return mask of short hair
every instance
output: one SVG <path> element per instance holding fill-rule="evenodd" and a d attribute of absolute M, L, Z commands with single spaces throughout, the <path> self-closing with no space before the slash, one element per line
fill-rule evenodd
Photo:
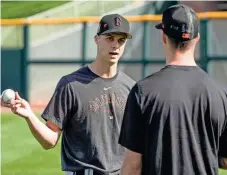
<path fill-rule="evenodd" d="M 192 40 L 182 41 L 172 38 L 167 36 L 171 44 L 174 49 L 179 49 L 177 50 L 183 51 L 187 50 L 190 46 L 192 42 Z"/>

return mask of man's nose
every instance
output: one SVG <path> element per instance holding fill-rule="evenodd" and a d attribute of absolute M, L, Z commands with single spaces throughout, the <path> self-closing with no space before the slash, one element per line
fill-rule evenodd
<path fill-rule="evenodd" d="M 117 40 L 114 40 L 112 44 L 113 49 L 114 48 L 118 48 L 119 46 L 119 44 Z"/>

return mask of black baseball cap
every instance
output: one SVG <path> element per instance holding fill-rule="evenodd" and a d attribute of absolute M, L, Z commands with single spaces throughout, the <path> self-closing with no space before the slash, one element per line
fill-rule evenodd
<path fill-rule="evenodd" d="M 130 26 L 128 20 L 122 16 L 118 14 L 111 14 L 103 16 L 99 23 L 99 29 L 98 27 L 97 35 L 104 35 L 114 33 L 122 33 L 126 35 L 129 40 L 130 38 L 131 40 L 132 36 L 129 32 L 130 32 Z"/>
<path fill-rule="evenodd" d="M 182 4 L 178 4 L 170 7 L 166 10 L 163 12 L 162 21 L 160 24 L 156 25 L 157 30 L 158 29 L 162 29 L 165 34 L 170 37 L 177 40 L 184 41 L 191 40 L 197 37 L 197 36 L 199 32 L 199 25 L 200 23 L 197 15 L 193 9 L 187 6 Z"/>

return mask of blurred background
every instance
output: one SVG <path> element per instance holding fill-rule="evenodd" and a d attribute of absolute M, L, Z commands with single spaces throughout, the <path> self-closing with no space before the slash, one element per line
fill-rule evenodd
<path fill-rule="evenodd" d="M 49 24 L 44 24 L 44 20 L 39 24 L 24 25 L 19 20 L 13 21 L 8 21 L 8 25 L 1 25 L 1 93 L 5 88 L 10 88 L 16 90 L 36 108 L 38 113 L 42 112 L 46 104 L 51 97 L 58 81 L 61 77 L 74 71 L 94 60 L 96 55 L 96 46 L 93 38 L 95 35 L 98 27 L 98 23 L 90 22 L 85 23 Z M 125 16 L 135 16 L 147 14 L 160 14 L 169 6 L 180 3 L 191 6 L 197 12 L 227 12 L 227 1 L 149 1 L 145 0 L 117 1 L 90 1 L 84 0 L 82 1 L 1 1 L 1 19 L 10 19 L 23 18 L 28 20 L 41 19 L 49 19 L 58 18 L 67 19 L 72 17 L 77 18 L 84 16 L 102 17 L 104 15 L 112 13 L 118 13 Z M 28 128 L 25 122 L 14 115 L 7 113 L 3 110 L 1 119 L 2 127 L 2 175 L 55 175 L 62 174 L 60 168 L 60 148 L 59 143 L 56 149 L 49 151 L 44 151 L 38 144 L 30 133 Z M 154 21 L 142 22 L 131 22 L 131 31 L 134 39 L 128 41 L 124 54 L 120 61 L 119 68 L 131 77 L 137 81 L 161 69 L 165 64 L 165 60 L 160 37 L 160 31 L 156 30 L 154 26 L 159 21 Z M 218 83 L 227 87 L 227 14 L 224 19 L 201 19 L 201 38 L 200 42 L 197 46 L 195 55 L 199 65 Z M 227 171 L 220 171 L 220 175 L 227 175 Z"/>

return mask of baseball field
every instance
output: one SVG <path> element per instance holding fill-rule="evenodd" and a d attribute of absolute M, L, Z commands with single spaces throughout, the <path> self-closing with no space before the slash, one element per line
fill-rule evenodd
<path fill-rule="evenodd" d="M 1 143 L 2 149 L 2 175 L 63 175 L 60 169 L 60 140 L 57 146 L 53 149 L 49 150 L 44 150 L 38 143 L 32 135 L 29 129 L 25 120 L 13 114 L 9 113 L 1 113 L 1 131 L 2 145 Z M 221 170 L 220 171 L 219 175 L 227 175 L 227 171 Z"/>
<path fill-rule="evenodd" d="M 1 122 L 2 154 L 1 156 L 2 160 L 2 175 L 63 175 L 60 169 L 60 141 L 54 149 L 48 150 L 44 150 L 35 139 L 31 133 L 29 129 L 25 120 L 13 114 L 5 113 L 1 113 Z"/>

